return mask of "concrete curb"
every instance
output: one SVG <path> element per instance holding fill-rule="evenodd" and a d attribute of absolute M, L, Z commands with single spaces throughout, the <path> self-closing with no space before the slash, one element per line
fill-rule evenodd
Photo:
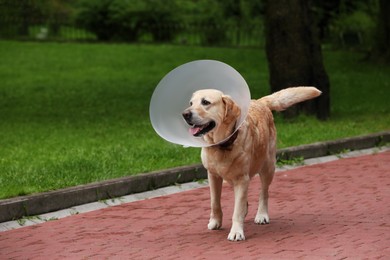
<path fill-rule="evenodd" d="M 143 192 L 172 185 L 176 183 L 184 183 L 207 178 L 207 172 L 201 164 L 189 166 L 180 167 L 159 171 L 94 183 L 43 193 L 0 200 L 0 222 L 8 221 L 18 219 L 24 216 L 32 216 L 63 209 L 83 204 L 122 196 L 130 194 Z M 368 135 L 342 139 L 334 141 L 322 142 L 277 150 L 277 158 L 287 160 L 298 157 L 306 159 L 313 158 L 338 153 L 345 150 L 359 150 L 373 147 L 390 142 L 390 131 L 387 131 Z"/>
<path fill-rule="evenodd" d="M 383 145 L 390 142 L 390 131 L 386 131 L 373 134 L 366 135 L 349 138 L 341 139 L 333 141 L 321 142 L 293 147 L 283 149 L 279 149 L 277 153 L 277 158 L 286 160 L 299 157 L 306 159 L 319 157 L 328 155 L 335 154 L 342 152 L 346 150 L 359 150 L 378 146 Z"/>

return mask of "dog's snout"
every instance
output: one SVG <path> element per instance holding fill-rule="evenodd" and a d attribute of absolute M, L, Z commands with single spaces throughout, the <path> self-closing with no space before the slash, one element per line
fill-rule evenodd
<path fill-rule="evenodd" d="M 183 118 L 188 122 L 190 119 L 191 121 L 192 116 L 192 112 L 189 110 L 185 110 L 182 114 Z"/>

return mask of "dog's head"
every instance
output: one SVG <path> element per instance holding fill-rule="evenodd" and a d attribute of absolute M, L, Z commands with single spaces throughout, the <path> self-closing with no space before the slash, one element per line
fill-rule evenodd
<path fill-rule="evenodd" d="M 183 111 L 182 116 L 190 127 L 189 132 L 196 137 L 202 137 L 208 144 L 218 144 L 230 136 L 234 130 L 237 121 L 241 114 L 241 110 L 229 95 L 224 95 L 221 91 L 213 89 L 205 89 L 197 91 L 193 94 L 189 104 L 191 106 Z"/>

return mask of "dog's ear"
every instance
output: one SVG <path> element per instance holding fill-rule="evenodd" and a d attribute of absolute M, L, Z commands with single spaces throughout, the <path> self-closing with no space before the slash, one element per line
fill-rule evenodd
<path fill-rule="evenodd" d="M 233 120 L 237 120 L 238 117 L 240 117 L 241 111 L 240 107 L 233 101 L 231 97 L 227 95 L 223 95 L 222 98 L 222 100 L 225 106 L 225 120 L 229 120 L 227 119 Z"/>

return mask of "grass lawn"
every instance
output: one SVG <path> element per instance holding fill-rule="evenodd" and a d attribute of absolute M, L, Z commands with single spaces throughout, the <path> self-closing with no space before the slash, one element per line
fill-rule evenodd
<path fill-rule="evenodd" d="M 172 69 L 186 62 L 198 59 L 216 59 L 230 64 L 242 74 L 249 84 L 253 99 L 268 94 L 268 73 L 264 50 L 257 49 L 207 48 L 200 47 L 110 44 L 40 43 L 0 41 L 0 198 L 4 198 L 44 191 L 150 171 L 200 162 L 199 148 L 186 148 L 168 143 L 157 136 L 149 123 L 148 110 L 150 97 L 159 80 Z M 332 118 L 324 123 L 310 117 L 303 116 L 288 122 L 276 115 L 276 120 L 279 136 L 279 148 L 376 132 L 390 129 L 390 67 L 359 62 L 361 55 L 356 53 L 325 51 L 324 56 L 327 70 L 331 80 Z"/>

